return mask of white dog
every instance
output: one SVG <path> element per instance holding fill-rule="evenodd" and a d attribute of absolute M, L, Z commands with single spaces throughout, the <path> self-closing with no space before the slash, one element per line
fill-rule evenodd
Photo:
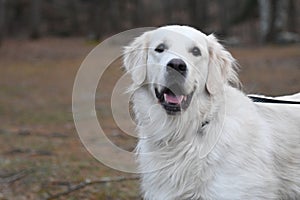
<path fill-rule="evenodd" d="M 153 200 L 216 199 L 300 199 L 300 105 L 255 103 L 242 92 L 235 88 L 239 83 L 236 73 L 236 66 L 234 58 L 223 47 L 213 35 L 206 35 L 191 27 L 174 25 L 162 27 L 145 33 L 136 39 L 125 49 L 124 62 L 125 68 L 132 76 L 134 93 L 132 97 L 133 107 L 138 124 L 137 130 L 140 137 L 137 148 L 137 155 L 141 176 L 141 186 L 144 199 Z M 300 95 L 280 98 L 300 101 Z"/>

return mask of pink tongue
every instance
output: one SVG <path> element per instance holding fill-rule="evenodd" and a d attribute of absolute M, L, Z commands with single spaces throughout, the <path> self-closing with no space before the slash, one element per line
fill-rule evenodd
<path fill-rule="evenodd" d="M 182 101 L 184 97 L 183 95 L 179 96 L 167 95 L 169 94 L 164 94 L 164 98 L 166 102 L 171 103 L 177 104 L 181 104 Z"/>

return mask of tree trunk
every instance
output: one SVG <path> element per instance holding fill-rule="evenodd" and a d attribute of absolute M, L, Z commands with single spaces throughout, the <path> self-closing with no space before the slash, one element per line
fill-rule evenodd
<path fill-rule="evenodd" d="M 143 4 L 142 0 L 132 0 L 133 10 L 133 12 L 129 14 L 129 18 L 131 22 L 132 20 L 132 27 L 137 27 L 141 26 L 142 22 L 141 23 L 143 16 L 143 14 L 141 8 L 142 8 L 142 4 Z"/>
<path fill-rule="evenodd" d="M 290 0 L 289 3 L 288 21 L 288 30 L 292 32 L 297 32 L 297 18 L 296 14 L 297 8 L 296 2 L 298 2 L 298 0 Z"/>
<path fill-rule="evenodd" d="M 107 30 L 107 19 L 106 21 L 104 20 L 107 15 L 107 0 L 102 1 L 100 0 L 92 0 L 88 3 L 90 3 L 89 8 L 89 17 L 90 25 L 88 35 L 88 39 L 91 40 L 96 40 L 100 39 L 103 35 L 104 34 L 104 30 Z"/>
<path fill-rule="evenodd" d="M 119 2 L 121 1 L 109 1 L 109 8 L 110 25 L 110 32 L 115 33 L 117 33 L 120 29 L 121 31 L 121 25 L 122 27 L 121 21 L 123 20 L 125 20 L 120 18 L 121 14 L 120 8 L 121 6 L 120 4 L 124 3 L 124 1 L 122 1 L 122 3 Z"/>
<path fill-rule="evenodd" d="M 208 4 L 207 0 L 191 0 L 189 1 L 190 21 L 195 23 L 193 24 L 196 28 L 203 29 L 204 29 L 207 24 L 208 19 L 207 14 L 208 16 L 207 12 L 208 8 L 207 4 Z"/>
<path fill-rule="evenodd" d="M 272 23 L 272 13 L 271 8 L 272 8 L 271 4 L 271 0 L 260 0 L 258 1 L 259 5 L 260 23 L 260 42 L 264 43 L 265 42 L 267 41 L 270 34 L 271 27 Z"/>
<path fill-rule="evenodd" d="M 33 39 L 38 39 L 40 36 L 40 19 L 41 15 L 40 10 L 40 0 L 32 0 L 31 3 L 31 32 L 30 37 Z"/>
<path fill-rule="evenodd" d="M 287 30 L 288 20 L 289 4 L 289 0 L 277 0 L 276 3 L 276 11 L 275 15 L 274 24 L 275 32 L 277 33 L 282 32 Z"/>
<path fill-rule="evenodd" d="M 77 33 L 78 33 L 79 29 L 78 16 L 79 3 L 78 0 L 70 0 L 69 2 L 70 14 L 71 28 L 72 34 Z"/>
<path fill-rule="evenodd" d="M 4 36 L 5 28 L 5 10 L 6 12 L 5 5 L 5 0 L 0 0 L 0 46 L 1 44 Z"/>
<path fill-rule="evenodd" d="M 233 5 L 234 5 L 236 1 L 230 0 L 218 0 L 219 13 L 220 23 L 220 27 L 221 29 L 219 34 L 223 36 L 227 36 L 229 30 L 231 25 L 231 22 L 232 12 L 229 11 L 233 10 Z"/>
<path fill-rule="evenodd" d="M 282 32 L 287 31 L 288 26 L 289 4 L 289 0 L 259 0 L 260 16 L 260 24 L 261 38 L 261 42 L 272 42 L 277 41 L 278 37 Z"/>

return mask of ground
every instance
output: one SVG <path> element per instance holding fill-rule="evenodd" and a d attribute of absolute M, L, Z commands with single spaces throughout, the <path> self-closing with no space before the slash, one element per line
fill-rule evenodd
<path fill-rule="evenodd" d="M 73 122 L 71 105 L 73 84 L 77 71 L 86 55 L 95 47 L 96 43 L 87 42 L 81 38 L 60 39 L 56 38 L 46 38 L 35 41 L 19 40 L 6 40 L 0 47 L 0 200 L 9 199 L 21 200 L 26 199 L 45 199 L 54 194 L 68 189 L 70 185 L 79 183 L 88 179 L 94 180 L 104 177 L 131 176 L 131 174 L 122 173 L 105 166 L 91 156 L 82 144 L 78 136 Z M 295 93 L 300 91 L 300 45 L 280 46 L 273 45 L 265 46 L 253 46 L 228 48 L 233 55 L 238 61 L 241 67 L 239 74 L 243 86 L 243 90 L 247 93 L 257 93 L 269 95 L 279 95 Z M 111 117 L 110 110 L 110 99 L 111 89 L 116 80 L 122 72 L 120 68 L 120 61 L 115 61 L 106 73 L 106 81 L 103 81 L 101 91 L 97 93 L 96 106 L 99 112 L 108 113 L 99 118 L 104 125 L 106 132 L 111 140 L 124 149 L 132 150 L 135 146 L 136 140 L 123 134 L 116 126 Z M 116 183 L 112 182 L 91 185 L 56 199 L 140 199 L 138 185 L 138 179 Z"/>

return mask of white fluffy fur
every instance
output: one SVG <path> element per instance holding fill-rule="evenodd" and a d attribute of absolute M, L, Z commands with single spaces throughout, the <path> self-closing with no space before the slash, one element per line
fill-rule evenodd
<path fill-rule="evenodd" d="M 139 88 L 133 94 L 134 111 L 139 125 L 137 128 L 140 138 L 137 149 L 137 157 L 141 173 L 141 187 L 144 199 L 151 200 L 217 199 L 300 199 L 300 105 L 266 104 L 254 103 L 236 88 L 232 87 L 230 83 L 239 84 L 235 71 L 235 61 L 231 54 L 222 47 L 213 35 L 208 36 L 190 27 L 184 26 L 167 26 L 145 33 L 134 41 L 125 50 L 124 63 L 126 70 L 132 74 L 133 80 L 133 89 Z M 187 110 L 176 116 L 167 115 L 162 106 L 158 104 L 154 92 L 153 85 L 157 83 L 166 85 L 164 77 L 166 63 L 174 58 L 181 58 L 186 62 L 188 67 L 187 82 L 184 86 L 186 91 L 192 91 L 192 84 L 196 83 L 197 88 L 190 105 Z M 168 49 L 161 54 L 154 51 L 155 47 L 162 42 L 168 43 Z M 192 56 L 188 49 L 193 46 L 198 46 L 203 54 L 199 57 Z M 292 96 L 281 97 L 281 99 L 300 100 L 300 94 Z M 210 122 L 202 128 L 201 124 L 205 121 Z"/>

